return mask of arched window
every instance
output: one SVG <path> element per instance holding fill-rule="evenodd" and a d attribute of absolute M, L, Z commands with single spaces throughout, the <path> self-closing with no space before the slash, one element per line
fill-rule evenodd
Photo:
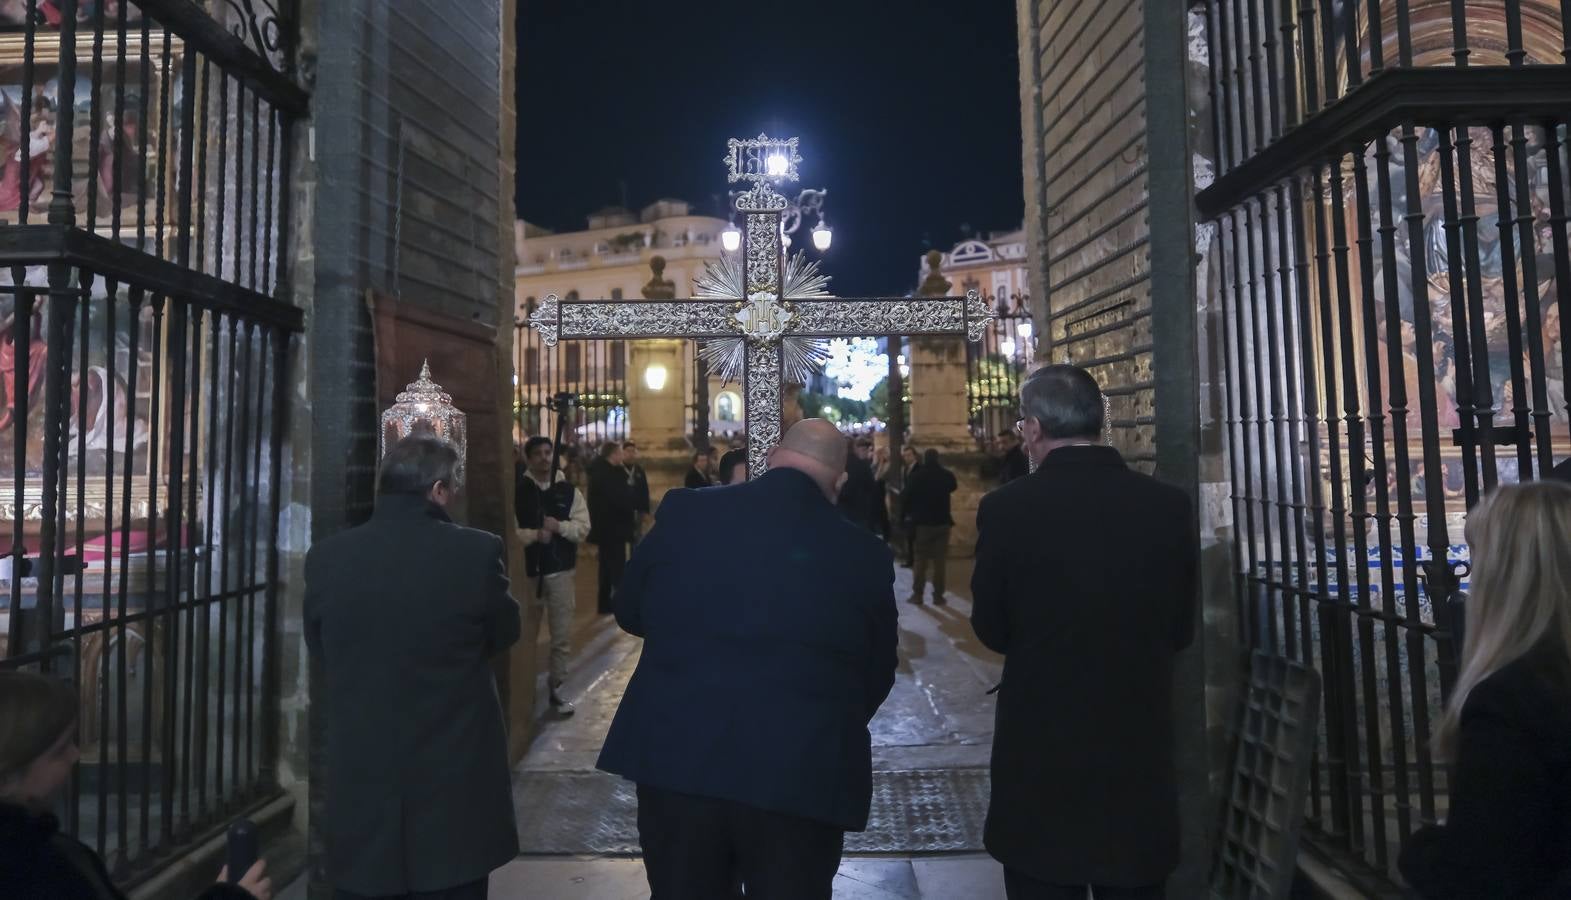
<path fill-rule="evenodd" d="M 720 422 L 733 423 L 739 421 L 741 403 L 740 398 L 736 393 L 729 391 L 723 391 L 717 395 L 715 402 L 715 419 Z"/>

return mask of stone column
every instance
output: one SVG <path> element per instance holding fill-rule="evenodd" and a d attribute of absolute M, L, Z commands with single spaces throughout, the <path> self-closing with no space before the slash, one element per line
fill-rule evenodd
<path fill-rule="evenodd" d="M 685 367 L 687 342 L 678 338 L 631 341 L 627 374 L 630 428 L 629 435 L 638 445 L 649 482 L 652 503 L 657 506 L 665 491 L 680 484 L 691 461 L 691 445 L 687 437 Z M 668 301 L 676 298 L 676 284 L 663 276 L 667 261 L 659 255 L 650 258 L 652 278 L 641 290 L 645 299 Z M 652 369 L 664 370 L 664 380 L 658 387 L 650 386 L 661 379 L 649 377 Z"/>
<path fill-rule="evenodd" d="M 630 436 L 646 452 L 655 453 L 684 449 L 688 446 L 685 434 L 685 410 L 683 354 L 685 342 L 677 338 L 631 341 L 628 374 L 628 388 Z"/>
<path fill-rule="evenodd" d="M 975 546 L 975 513 L 981 498 L 991 486 L 982 474 L 984 459 L 969 428 L 967 350 L 964 336 L 910 337 L 909 342 L 911 416 L 909 444 L 920 454 L 930 449 L 939 450 L 943 463 L 955 473 L 959 486 L 950 503 L 955 524 L 949 551 L 956 556 L 970 556 Z M 935 250 L 928 253 L 929 274 L 917 292 L 922 296 L 947 296 L 951 285 L 940 273 L 941 253 Z"/>
<path fill-rule="evenodd" d="M 948 453 L 974 453 L 975 443 L 968 425 L 967 368 L 965 340 L 963 336 L 912 337 L 909 342 L 910 349 L 911 443 L 920 450 L 932 448 Z M 951 283 L 943 278 L 940 269 L 941 254 L 935 250 L 928 253 L 929 274 L 919 289 L 920 296 L 947 296 Z"/>

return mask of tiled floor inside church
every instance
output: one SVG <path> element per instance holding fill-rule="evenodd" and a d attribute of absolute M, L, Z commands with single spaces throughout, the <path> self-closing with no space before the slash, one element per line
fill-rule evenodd
<path fill-rule="evenodd" d="M 990 900 L 1003 897 L 1001 868 L 981 851 L 981 828 L 986 809 L 987 767 L 993 724 L 993 699 L 985 693 L 998 680 L 1002 659 L 979 645 L 969 627 L 968 564 L 956 560 L 951 567 L 951 592 L 946 606 L 907 604 L 912 574 L 899 568 L 896 589 L 900 610 L 900 667 L 892 693 L 872 723 L 875 781 L 872 821 L 867 832 L 847 835 L 846 853 L 835 883 L 835 900 Z M 571 719 L 545 718 L 531 750 L 516 770 L 515 793 L 523 851 L 519 859 L 493 875 L 491 896 L 500 900 L 640 900 L 649 896 L 638 856 L 632 785 L 594 770 L 597 753 L 638 655 L 639 641 L 621 632 L 610 618 L 594 616 L 593 564 L 580 567 L 580 613 L 575 629 L 574 671 L 564 691 L 578 708 Z M 294 900 L 302 886 L 293 884 L 282 900 Z"/>

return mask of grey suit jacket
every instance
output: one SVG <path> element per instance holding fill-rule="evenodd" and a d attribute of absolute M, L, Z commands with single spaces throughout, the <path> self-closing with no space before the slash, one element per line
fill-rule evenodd
<path fill-rule="evenodd" d="M 479 880 L 518 852 L 503 715 L 489 661 L 520 638 L 520 611 L 509 591 L 503 543 L 496 535 L 458 526 L 422 497 L 383 495 L 370 522 L 315 543 L 307 557 L 305 612 L 308 645 L 326 682 L 316 695 L 326 705 L 326 811 L 323 826 L 329 882 L 335 887 L 368 897 L 439 890 Z"/>

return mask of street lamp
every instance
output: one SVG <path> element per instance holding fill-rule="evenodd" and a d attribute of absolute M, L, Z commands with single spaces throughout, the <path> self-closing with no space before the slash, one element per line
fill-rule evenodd
<path fill-rule="evenodd" d="M 832 231 L 823 220 L 821 215 L 820 220 L 816 226 L 812 229 L 812 241 L 816 249 L 822 252 L 829 250 L 832 242 Z"/>
<path fill-rule="evenodd" d="M 806 219 L 816 219 L 816 224 L 810 229 L 812 246 L 820 252 L 828 251 L 832 243 L 832 229 L 827 225 L 823 211 L 823 205 L 828 191 L 824 189 L 803 189 L 795 199 L 786 198 L 786 206 L 780 216 L 783 247 L 788 248 L 793 244 L 792 235 L 798 232 Z M 721 234 L 722 248 L 728 252 L 735 252 L 741 246 L 741 234 L 732 223 Z M 784 155 L 770 155 L 763 165 L 772 175 L 778 166 L 789 167 L 789 160 Z M 733 207 L 743 192 L 732 191 L 730 195 Z"/>
<path fill-rule="evenodd" d="M 655 392 L 663 390 L 667 380 L 667 370 L 665 366 L 656 363 L 650 365 L 645 369 L 644 380 L 648 389 Z"/>

